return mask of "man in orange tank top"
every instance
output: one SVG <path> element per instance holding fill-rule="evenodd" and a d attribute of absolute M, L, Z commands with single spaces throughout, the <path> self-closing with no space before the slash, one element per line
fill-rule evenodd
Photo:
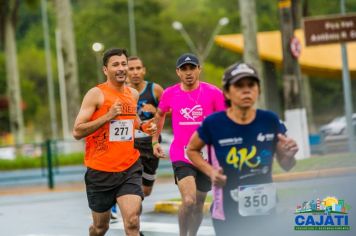
<path fill-rule="evenodd" d="M 89 229 L 89 236 L 101 236 L 105 234 L 109 227 L 111 207 L 116 203 L 118 204 L 123 218 L 126 235 L 139 235 L 139 220 L 142 200 L 144 196 L 142 190 L 142 168 L 138 151 L 134 147 L 134 128 L 140 129 L 152 136 L 156 131 L 156 127 L 152 119 L 143 124 L 137 115 L 136 109 L 139 95 L 136 90 L 125 85 L 128 70 L 127 53 L 125 49 L 114 48 L 105 52 L 103 58 L 103 71 L 107 80 L 88 91 L 84 97 L 82 104 L 74 125 L 73 136 L 78 140 L 85 137 L 86 141 L 85 162 L 87 169 L 85 179 L 88 202 L 92 213 L 93 223 Z"/>

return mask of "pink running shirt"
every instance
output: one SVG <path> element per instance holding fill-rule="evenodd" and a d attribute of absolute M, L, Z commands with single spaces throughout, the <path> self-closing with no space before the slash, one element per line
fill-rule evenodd
<path fill-rule="evenodd" d="M 185 154 L 185 149 L 189 141 L 191 136 L 196 130 L 207 116 L 217 111 L 225 110 L 224 96 L 220 89 L 213 85 L 200 81 L 198 88 L 191 91 L 182 91 L 180 83 L 172 86 L 165 89 L 161 97 L 158 108 L 163 112 L 167 112 L 172 111 L 172 126 L 174 138 L 170 147 L 170 158 L 172 162 L 183 161 L 187 163 L 191 163 Z"/>

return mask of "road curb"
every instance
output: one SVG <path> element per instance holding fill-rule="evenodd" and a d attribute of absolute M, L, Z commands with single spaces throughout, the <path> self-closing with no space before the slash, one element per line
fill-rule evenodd
<path fill-rule="evenodd" d="M 273 175 L 273 182 L 280 182 L 298 180 L 314 179 L 315 178 L 332 177 L 350 175 L 356 175 L 356 167 L 348 167 L 346 168 L 338 168 L 326 169 L 310 171 L 300 172 L 296 172 L 277 174 Z M 154 212 L 158 213 L 162 213 L 175 214 L 177 213 L 180 205 L 181 205 L 181 201 L 160 201 L 154 204 Z M 211 203 L 205 203 L 204 208 L 204 214 L 208 214 L 210 207 Z"/>
<path fill-rule="evenodd" d="M 338 176 L 342 176 L 356 174 L 356 167 L 340 167 L 342 168 L 337 168 L 325 169 L 308 171 L 300 172 L 294 172 L 278 174 L 273 175 L 273 181 L 278 182 L 289 181 L 298 180 L 309 179 L 320 178 Z"/>
<path fill-rule="evenodd" d="M 156 203 L 155 202 L 154 211 L 154 212 L 159 213 L 177 214 L 179 208 L 181 204 L 181 201 L 160 201 Z M 203 210 L 204 214 L 208 214 L 210 209 L 211 203 L 206 202 L 205 204 L 204 202 L 204 206 Z"/>

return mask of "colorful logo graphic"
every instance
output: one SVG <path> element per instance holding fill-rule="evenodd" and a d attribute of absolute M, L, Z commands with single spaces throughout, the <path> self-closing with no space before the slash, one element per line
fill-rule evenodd
<path fill-rule="evenodd" d="M 184 116 L 183 117 L 189 120 L 195 121 L 195 120 L 203 115 L 203 109 L 201 105 L 196 105 L 192 108 L 188 108 L 188 107 L 180 109 L 180 114 Z"/>
<path fill-rule="evenodd" d="M 235 166 L 233 167 L 240 170 L 238 171 L 241 171 L 244 164 L 248 167 L 250 168 L 254 168 L 258 167 L 261 162 L 261 158 L 258 156 L 256 157 L 257 150 L 256 146 L 252 146 L 250 150 L 246 149 L 248 148 L 244 148 L 237 150 L 237 148 L 236 147 L 232 147 L 227 155 L 226 159 L 226 163 Z"/>
<path fill-rule="evenodd" d="M 350 230 L 351 228 L 349 224 L 349 217 L 347 211 L 351 209 L 350 205 L 346 204 L 344 200 L 338 199 L 335 197 L 329 197 L 329 196 L 321 200 L 318 197 L 316 200 L 304 201 L 301 205 L 297 205 L 295 212 L 295 224 L 294 229 L 297 230 Z"/>

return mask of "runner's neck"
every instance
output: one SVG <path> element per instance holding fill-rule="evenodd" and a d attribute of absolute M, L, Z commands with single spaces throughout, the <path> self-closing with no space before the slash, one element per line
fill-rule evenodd
<path fill-rule="evenodd" d="M 180 86 L 183 91 L 188 91 L 186 92 L 192 91 L 198 88 L 200 84 L 199 80 L 197 80 L 194 84 L 190 85 L 187 85 L 183 83 L 181 83 L 181 86 Z"/>
<path fill-rule="evenodd" d="M 254 108 L 250 108 L 245 110 L 233 108 L 231 107 L 227 109 L 227 116 L 236 123 L 244 125 L 249 124 L 255 119 L 256 115 L 256 109 Z"/>
<path fill-rule="evenodd" d="M 130 86 L 135 89 L 140 93 L 143 91 L 147 84 L 147 82 L 143 80 L 141 83 L 137 84 L 135 84 L 131 83 Z"/>
<path fill-rule="evenodd" d="M 122 93 L 124 92 L 125 84 L 126 83 L 112 83 L 109 79 L 106 83 L 108 87 L 112 88 L 112 89 L 117 91 L 118 92 Z"/>

